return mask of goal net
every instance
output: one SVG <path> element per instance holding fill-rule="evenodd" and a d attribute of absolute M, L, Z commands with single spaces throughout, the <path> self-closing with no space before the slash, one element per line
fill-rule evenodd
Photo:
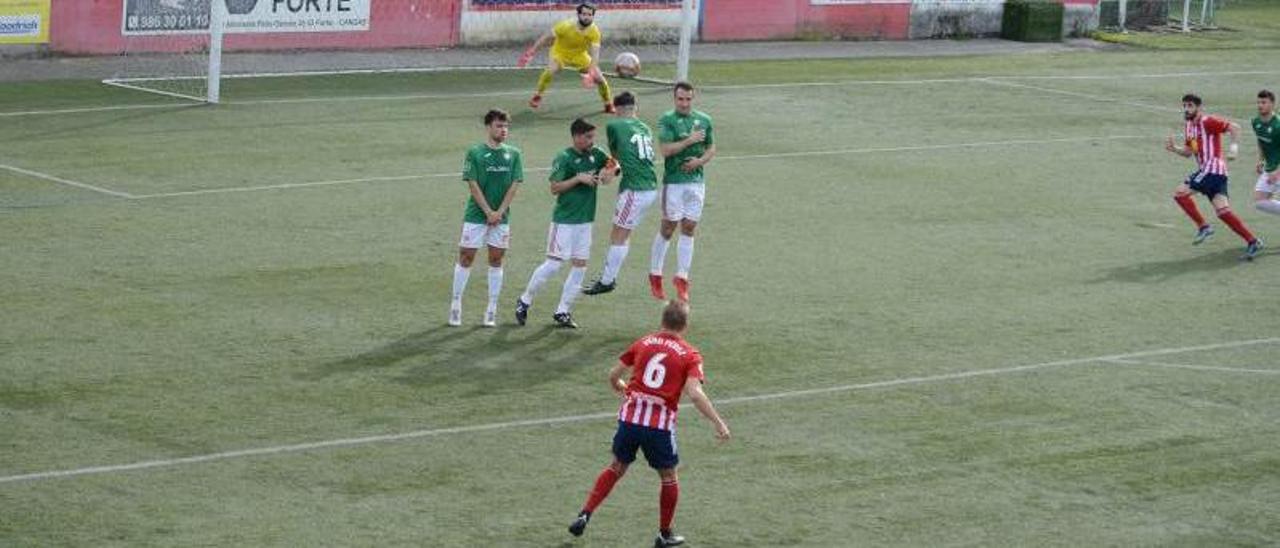
<path fill-rule="evenodd" d="M 234 100 L 237 86 L 223 86 L 244 79 L 307 76 L 314 77 L 478 70 L 514 70 L 523 51 L 558 21 L 575 16 L 576 1 L 558 0 L 117 0 L 125 4 L 120 28 L 125 42 L 118 69 L 106 84 L 202 102 L 217 102 L 224 97 Z M 612 73 L 614 57 L 626 50 L 638 54 L 644 68 L 638 80 L 665 83 L 688 77 L 689 46 L 697 32 L 699 0 L 594 0 L 598 9 L 595 20 L 603 36 L 599 65 L 607 74 Z M 527 68 L 540 69 L 547 64 L 548 46 L 543 46 Z"/>

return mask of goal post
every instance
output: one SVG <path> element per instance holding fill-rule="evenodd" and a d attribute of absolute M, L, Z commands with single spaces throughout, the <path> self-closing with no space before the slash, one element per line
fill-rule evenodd
<path fill-rule="evenodd" d="M 478 70 L 516 70 L 521 52 L 556 22 L 574 16 L 575 0 L 111 0 L 124 3 L 121 31 L 125 44 L 118 70 L 105 84 L 199 102 L 235 101 L 238 85 L 227 89 L 229 79 Z M 641 58 L 643 73 L 635 80 L 663 84 L 689 78 L 691 49 L 698 32 L 700 0 L 592 0 L 599 9 L 595 20 L 603 35 L 599 65 L 611 76 L 614 57 L 629 50 Z M 547 47 L 526 68 L 540 69 L 546 65 Z M 322 13 L 305 13 L 318 7 L 330 10 Z"/>

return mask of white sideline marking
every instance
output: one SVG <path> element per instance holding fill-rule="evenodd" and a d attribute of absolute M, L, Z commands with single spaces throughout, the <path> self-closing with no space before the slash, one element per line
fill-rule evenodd
<path fill-rule="evenodd" d="M 10 165 L 0 164 L 0 169 L 2 169 L 21 174 L 66 185 L 118 197 L 130 199 L 134 199 L 136 196 L 126 193 L 112 190 L 80 182 L 62 178 L 43 173 L 25 169 Z"/>
<path fill-rule="evenodd" d="M 1115 136 L 1082 137 L 1036 140 L 1017 140 L 897 147 L 803 151 L 785 153 L 727 156 L 717 156 L 717 160 L 724 161 L 764 159 L 832 155 L 844 155 L 893 152 L 905 152 L 1002 146 L 1032 145 L 1100 141 L 1145 139 L 1149 137 L 1132 135 L 1119 135 Z M 448 172 L 416 175 L 387 176 L 267 185 L 209 189 L 150 194 L 132 195 L 133 199 L 149 199 L 212 194 L 248 192 L 376 182 L 391 182 L 431 178 L 460 177 L 460 172 Z M 525 169 L 525 173 L 549 171 L 548 167 Z"/>
<path fill-rule="evenodd" d="M 120 465 L 109 465 L 40 472 L 0 477 L 0 484 L 168 467 L 253 456 L 265 456 L 329 448 L 347 447 L 431 437 L 515 428 L 573 423 L 616 417 L 616 412 L 597 413 L 412 431 L 403 433 L 328 440 L 316 442 L 231 451 L 171 459 L 159 459 Z M 866 389 L 892 387 L 1006 374 L 1073 365 L 1237 347 L 1280 342 L 1280 338 L 1265 338 L 1183 347 L 1167 348 L 1111 355 L 1063 360 L 1011 367 L 965 371 L 954 373 L 798 390 L 721 399 L 717 403 L 723 405 L 853 391 Z"/>
<path fill-rule="evenodd" d="M 856 80 L 809 82 L 787 82 L 767 84 L 711 85 L 699 86 L 704 89 L 719 89 L 724 90 L 871 85 L 923 85 L 943 83 L 962 83 L 1000 80 L 1113 80 L 1252 75 L 1274 75 L 1279 71 L 1246 71 L 1190 72 L 1139 74 L 1091 75 L 1028 75 L 1024 76 L 1006 75 L 907 80 Z M 443 99 L 473 97 L 491 97 L 525 95 L 528 90 L 464 94 L 423 94 L 314 98 L 237 101 L 227 101 L 223 104 L 237 105 L 278 104 L 355 101 L 384 101 L 426 99 Z M 112 106 L 66 109 L 0 112 L 0 117 L 42 115 L 52 115 L 146 108 L 171 108 L 191 105 L 159 104 L 145 105 Z"/>
<path fill-rule="evenodd" d="M 1113 103 L 1161 112 L 1181 112 L 1181 108 L 1166 107 L 1090 94 L 1044 87 L 1007 81 L 1003 79 L 983 79 L 982 82 L 994 85 L 1032 90 L 1087 99 L 1100 102 Z"/>
<path fill-rule="evenodd" d="M 1246 373 L 1276 375 L 1280 374 L 1280 370 L 1273 370 L 1208 366 L 1185 364 L 1174 364 L 1141 360 L 1121 359 L 1111 359 L 1106 361 L 1120 364 L 1141 365 L 1165 368 L 1221 372 Z"/>

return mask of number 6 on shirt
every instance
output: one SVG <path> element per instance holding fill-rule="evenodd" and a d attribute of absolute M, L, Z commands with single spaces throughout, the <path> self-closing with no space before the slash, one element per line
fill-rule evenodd
<path fill-rule="evenodd" d="M 646 366 L 642 376 L 642 380 L 645 385 L 651 388 L 658 389 L 662 387 L 667 372 L 666 367 L 661 361 L 668 356 L 664 353 L 658 353 L 651 357 Z"/>

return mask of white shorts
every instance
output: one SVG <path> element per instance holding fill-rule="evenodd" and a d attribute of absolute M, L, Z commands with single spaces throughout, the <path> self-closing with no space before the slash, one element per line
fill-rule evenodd
<path fill-rule="evenodd" d="M 696 222 L 700 220 L 705 200 L 705 183 L 684 183 L 682 184 L 668 184 L 663 187 L 664 201 L 663 216 L 666 221 L 678 221 L 686 219 Z"/>
<path fill-rule="evenodd" d="M 658 197 L 658 190 L 645 191 L 625 190 L 619 193 L 615 208 L 613 224 L 624 229 L 634 230 Z"/>
<path fill-rule="evenodd" d="M 495 248 L 508 249 L 510 241 L 510 229 L 508 224 L 501 224 L 494 226 L 484 224 L 468 223 L 464 222 L 459 247 L 467 249 L 477 249 L 485 245 Z"/>
<path fill-rule="evenodd" d="M 549 228 L 547 250 L 547 255 L 562 260 L 576 259 L 585 260 L 589 259 L 592 240 L 592 223 L 572 224 L 562 224 L 552 223 Z"/>
<path fill-rule="evenodd" d="M 1255 186 L 1255 191 L 1273 194 L 1280 192 L 1280 182 L 1274 183 L 1267 182 L 1269 173 L 1264 173 L 1260 175 Z"/>

